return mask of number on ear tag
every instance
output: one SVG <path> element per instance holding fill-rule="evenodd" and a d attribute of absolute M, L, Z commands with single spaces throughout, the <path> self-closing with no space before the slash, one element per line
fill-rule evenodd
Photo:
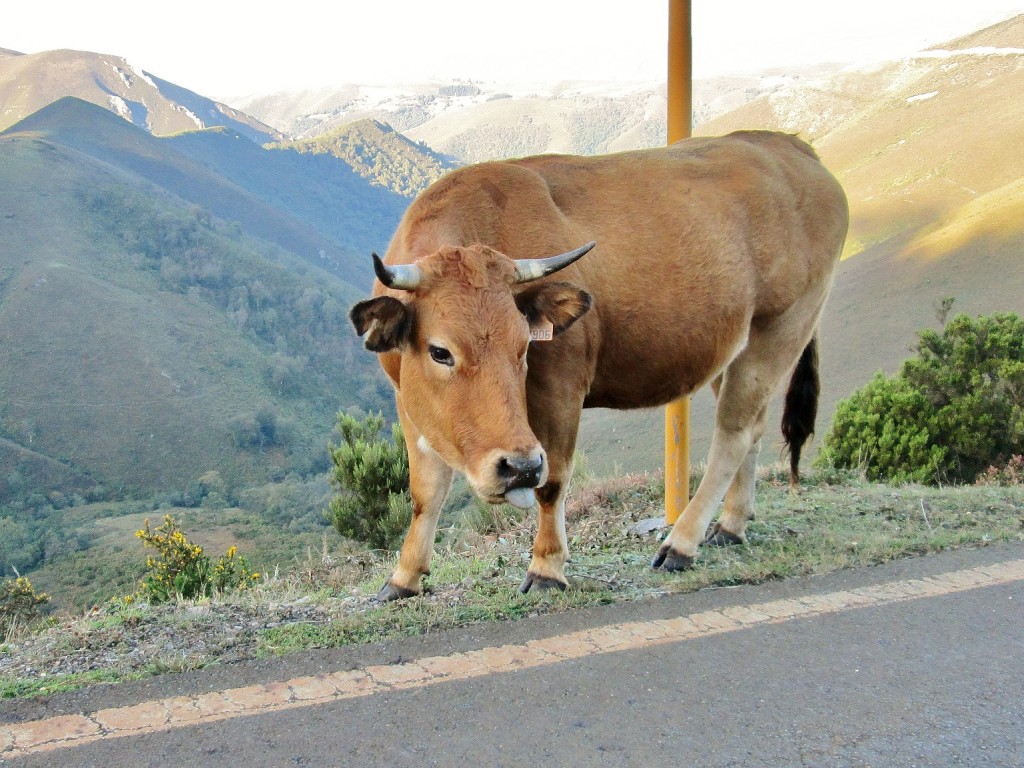
<path fill-rule="evenodd" d="M 554 333 L 553 323 L 545 319 L 543 319 L 531 327 L 529 335 L 530 341 L 549 341 L 553 339 Z"/>

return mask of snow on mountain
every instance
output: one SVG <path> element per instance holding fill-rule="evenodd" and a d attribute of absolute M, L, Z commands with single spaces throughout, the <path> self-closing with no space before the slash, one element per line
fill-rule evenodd
<path fill-rule="evenodd" d="M 156 135 L 164 135 L 200 128 L 219 126 L 229 127 L 258 143 L 276 140 L 281 136 L 271 128 L 236 110 L 154 76 L 123 57 L 72 50 L 56 50 L 26 55 L 0 48 L 0 131 L 63 97 L 76 97 L 110 110 L 124 119 Z"/>
<path fill-rule="evenodd" d="M 931 49 L 913 54 L 912 58 L 947 59 L 962 56 L 1017 56 L 1024 55 L 1024 48 L 1012 47 L 979 46 L 970 48 L 949 50 L 943 49 Z"/>
<path fill-rule="evenodd" d="M 255 96 L 233 102 L 236 107 L 296 138 L 310 138 L 366 117 L 386 123 L 412 138 L 463 162 L 546 152 L 570 152 L 588 154 L 664 144 L 665 84 L 654 82 L 535 81 L 531 82 L 466 81 L 377 85 L 347 84 L 336 88 Z M 694 119 L 697 124 L 729 111 L 769 92 L 815 81 L 835 72 L 838 67 L 830 65 L 803 70 L 700 80 L 694 84 Z"/>

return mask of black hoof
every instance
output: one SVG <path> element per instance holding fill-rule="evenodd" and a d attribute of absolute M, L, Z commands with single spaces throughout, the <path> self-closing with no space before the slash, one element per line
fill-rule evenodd
<path fill-rule="evenodd" d="M 418 593 L 407 588 L 392 584 L 391 582 L 387 582 L 376 595 L 376 601 L 382 603 L 417 596 Z"/>
<path fill-rule="evenodd" d="M 557 579 L 540 576 L 529 572 L 518 590 L 525 595 L 531 588 L 535 588 L 540 591 L 545 591 L 555 589 L 561 591 L 565 591 L 568 584 Z"/>
<path fill-rule="evenodd" d="M 715 523 L 708 532 L 704 542 L 707 545 L 719 547 L 731 546 L 745 543 L 745 539 L 723 528 L 719 523 Z"/>
<path fill-rule="evenodd" d="M 653 569 L 662 569 L 669 572 L 687 570 L 693 567 L 695 558 L 691 556 L 679 553 L 672 549 L 670 545 L 665 545 L 659 551 L 651 563 Z"/>

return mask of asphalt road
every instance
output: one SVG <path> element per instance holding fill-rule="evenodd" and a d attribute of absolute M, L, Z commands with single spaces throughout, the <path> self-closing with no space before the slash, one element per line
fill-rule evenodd
<path fill-rule="evenodd" d="M 145 706 L 150 700 L 202 696 L 219 691 L 291 679 L 314 680 L 348 669 L 358 682 L 361 669 L 434 669 L 406 687 L 379 685 L 351 696 L 298 705 L 293 701 L 261 714 L 237 711 L 213 721 L 111 738 L 105 730 L 77 746 L 48 745 L 2 761 L 5 766 L 247 766 L 643 766 L 659 764 L 713 766 L 1023 766 L 1024 754 L 1024 543 L 941 554 L 822 577 L 700 593 L 369 646 L 224 667 L 27 702 L 0 703 L 0 724 L 81 724 L 80 714 Z M 516 665 L 485 674 L 467 670 L 497 647 L 531 649 L 541 637 L 551 649 L 568 648 L 581 633 L 595 645 L 579 653 L 523 655 Z M 722 617 L 719 629 L 648 641 L 645 633 L 664 619 Z M 992 583 L 964 585 L 948 574 L 1015 564 L 1015 574 Z M 786 615 L 786 605 L 826 606 L 804 615 Z M 910 594 L 921 583 L 951 585 L 924 595 Z M 842 595 L 870 596 L 856 605 Z M 450 660 L 449 673 L 436 673 Z"/>

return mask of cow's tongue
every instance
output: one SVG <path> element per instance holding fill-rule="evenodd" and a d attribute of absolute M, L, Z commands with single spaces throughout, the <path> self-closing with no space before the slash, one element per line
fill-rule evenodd
<path fill-rule="evenodd" d="M 509 491 L 505 494 L 505 498 L 508 503 L 516 507 L 523 509 L 528 509 L 534 506 L 536 499 L 534 488 L 518 488 Z"/>

